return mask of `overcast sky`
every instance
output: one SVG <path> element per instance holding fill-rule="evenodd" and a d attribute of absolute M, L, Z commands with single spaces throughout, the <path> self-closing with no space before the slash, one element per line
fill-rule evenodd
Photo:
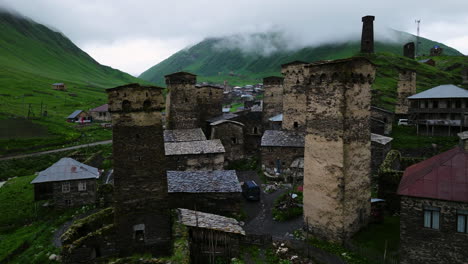
<path fill-rule="evenodd" d="M 137 75 L 183 48 L 196 43 L 207 37 L 271 31 L 287 32 L 290 49 L 329 42 L 343 41 L 360 37 L 361 17 L 365 15 L 375 15 L 376 34 L 382 39 L 390 39 L 384 28 L 391 28 L 416 33 L 415 19 L 421 19 L 421 36 L 452 46 L 463 53 L 468 55 L 468 0 L 447 0 L 443 1 L 427 0 L 328 0 L 324 1 L 312 0 L 141 0 L 0 0 L 0 6 L 6 7 L 62 32 L 81 48 L 101 63 Z M 251 45 L 264 45 L 256 40 L 243 38 L 241 43 L 247 47 Z"/>

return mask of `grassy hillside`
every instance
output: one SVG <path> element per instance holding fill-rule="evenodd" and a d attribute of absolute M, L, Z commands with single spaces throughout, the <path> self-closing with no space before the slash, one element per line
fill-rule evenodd
<path fill-rule="evenodd" d="M 21 147 L 42 144 L 31 138 L 40 138 L 50 144 L 57 144 L 72 140 L 82 135 L 82 131 L 78 131 L 68 126 L 64 121 L 67 116 L 76 109 L 87 110 L 103 104 L 107 101 L 104 89 L 131 82 L 142 82 L 141 80 L 115 69 L 101 65 L 75 45 L 65 36 L 31 20 L 0 10 L 0 127 L 8 127 L 10 134 L 17 135 L 16 142 L 12 142 L 11 138 L 0 137 L 0 155 L 17 146 Z M 48 116 L 35 121 L 36 125 L 30 123 L 29 127 L 42 132 L 35 135 L 30 133 L 23 133 L 28 129 L 28 125 L 23 122 L 12 123 L 22 123 L 21 127 L 12 125 L 11 119 L 28 116 L 35 118 L 41 117 L 41 109 L 48 112 Z M 62 82 L 66 84 L 68 90 L 64 92 L 52 90 L 51 83 Z M 43 126 L 40 130 L 37 125 Z"/>
<path fill-rule="evenodd" d="M 258 53 L 246 53 L 238 49 L 219 48 L 227 39 L 209 38 L 188 49 L 181 50 L 166 60 L 154 66 L 141 74 L 140 78 L 147 80 L 160 85 L 164 84 L 163 76 L 167 74 L 183 70 L 192 72 L 198 74 L 200 81 L 208 81 L 221 83 L 225 80 L 232 84 L 238 84 L 255 83 L 261 81 L 262 77 L 274 74 L 279 74 L 280 69 L 280 65 L 295 60 L 310 61 L 336 59 L 350 57 L 357 54 L 360 48 L 360 43 L 354 42 L 331 45 L 323 45 L 316 47 L 310 47 L 295 51 L 279 52 L 274 53 L 268 56 L 263 56 Z M 389 53 L 402 55 L 402 45 L 410 40 L 414 40 L 414 36 L 403 32 L 397 32 L 400 36 L 401 41 L 398 43 L 386 43 L 376 42 L 375 50 L 379 53 Z M 455 50 L 442 44 L 427 39 L 421 38 L 421 51 L 428 51 L 433 46 L 437 44 L 443 47 L 446 55 L 460 56 L 462 54 Z M 260 38 L 264 38 L 266 42 L 271 41 L 276 41 L 277 35 L 260 34 Z M 276 46 L 281 50 L 281 43 Z"/>

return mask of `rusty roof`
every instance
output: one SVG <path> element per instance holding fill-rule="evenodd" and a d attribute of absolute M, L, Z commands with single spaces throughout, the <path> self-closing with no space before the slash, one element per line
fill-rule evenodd
<path fill-rule="evenodd" d="M 450 150 L 413 165 L 407 168 L 399 184 L 398 193 L 400 195 L 424 198 L 428 198 L 451 201 L 468 202 L 468 153 L 462 148 L 458 146 Z"/>
<path fill-rule="evenodd" d="M 103 104 L 105 105 L 102 105 L 93 109 L 90 110 L 90 112 L 108 112 L 109 110 L 109 105 L 107 104 Z"/>

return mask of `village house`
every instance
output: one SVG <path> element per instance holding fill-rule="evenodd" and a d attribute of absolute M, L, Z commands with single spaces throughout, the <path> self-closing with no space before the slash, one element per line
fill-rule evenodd
<path fill-rule="evenodd" d="M 391 148 L 391 142 L 393 138 L 373 133 L 371 133 L 371 172 L 374 173 L 378 172 L 379 169 L 381 164 L 382 164 Z"/>
<path fill-rule="evenodd" d="M 105 104 L 100 106 L 89 110 L 89 115 L 91 116 L 92 120 L 102 121 L 105 122 L 109 122 L 111 121 L 111 117 L 110 113 L 108 109 L 109 108 L 108 104 Z"/>
<path fill-rule="evenodd" d="M 424 60 L 420 60 L 417 62 L 424 64 L 430 65 L 431 66 L 435 66 L 436 64 L 436 62 L 432 59 L 422 59 Z"/>
<path fill-rule="evenodd" d="M 244 129 L 245 125 L 239 122 L 230 120 L 222 120 L 211 123 L 211 139 L 220 139 L 225 149 L 225 162 L 229 163 L 231 161 L 239 160 L 245 158 L 244 133 Z"/>
<path fill-rule="evenodd" d="M 224 166 L 224 157 L 225 149 L 220 139 L 214 139 L 214 140 L 171 142 L 164 143 L 167 166 L 168 170 L 184 171 L 187 170 L 222 170 Z"/>
<path fill-rule="evenodd" d="M 394 113 L 385 109 L 379 108 L 380 107 L 371 106 L 371 132 L 374 133 L 384 135 L 390 135 L 392 131 L 392 127 L 394 119 Z"/>
<path fill-rule="evenodd" d="M 67 117 L 67 122 L 76 123 L 88 123 L 92 121 L 92 117 L 89 116 L 88 113 L 82 110 L 75 110 L 74 112 Z"/>
<path fill-rule="evenodd" d="M 401 197 L 400 224 L 400 255 L 402 264 L 438 264 L 465 263 L 468 258 L 468 204 L 468 151 L 467 142 L 468 132 L 459 133 L 463 144 L 452 149 L 409 167 L 405 170 L 398 189 L 398 193 Z"/>
<path fill-rule="evenodd" d="M 39 172 L 38 176 L 30 183 L 34 185 L 34 195 L 35 201 L 44 200 L 52 200 L 55 207 L 60 208 L 76 207 L 89 204 L 93 204 L 96 200 L 97 180 L 101 174 L 98 169 L 84 164 L 70 158 L 62 158 L 44 171 Z"/>
<path fill-rule="evenodd" d="M 61 91 L 65 91 L 66 89 L 66 87 L 64 83 L 53 83 L 52 85 L 52 89 Z"/>
<path fill-rule="evenodd" d="M 440 85 L 409 97 L 410 105 L 409 114 L 411 119 L 416 125 L 418 134 L 425 135 L 439 135 L 443 136 L 454 135 L 457 133 L 462 131 L 464 127 L 468 126 L 468 91 L 452 84 L 448 84 L 444 85 Z"/>
<path fill-rule="evenodd" d="M 172 208 L 185 208 L 204 212 L 231 216 L 240 212 L 241 202 L 241 187 L 235 171 L 231 170 L 194 171 L 173 171 L 167 170 L 167 176 L 169 197 Z"/>
<path fill-rule="evenodd" d="M 192 210 L 177 208 L 178 216 L 178 221 L 183 225 L 187 226 L 189 230 L 189 244 L 191 259 L 190 263 L 197 264 L 203 264 L 210 263 L 210 259 L 214 257 L 218 259 L 222 258 L 226 263 L 230 262 L 232 258 L 239 256 L 240 242 L 245 235 L 245 232 L 240 224 L 236 219 L 213 214 L 206 213 Z"/>

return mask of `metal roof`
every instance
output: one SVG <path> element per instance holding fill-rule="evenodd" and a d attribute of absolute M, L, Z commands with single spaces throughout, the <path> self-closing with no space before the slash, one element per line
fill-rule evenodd
<path fill-rule="evenodd" d="M 79 162 L 71 158 L 62 158 L 57 162 L 50 167 L 45 170 L 40 172 L 38 176 L 31 182 L 32 184 L 39 183 L 50 182 L 65 181 L 74 180 L 91 179 L 95 179 L 99 178 L 100 174 L 98 169 Z"/>
<path fill-rule="evenodd" d="M 168 193 L 212 193 L 214 192 L 219 193 L 240 193 L 242 190 L 235 170 L 218 170 L 216 171 L 167 171 L 167 175 Z"/>
<path fill-rule="evenodd" d="M 221 120 L 228 120 L 233 119 L 237 117 L 238 117 L 238 115 L 231 113 L 223 113 L 222 115 L 209 119 L 205 120 L 210 123 L 211 123 Z"/>
<path fill-rule="evenodd" d="M 220 120 L 215 122 L 214 122 L 209 125 L 214 126 L 215 126 L 225 123 L 230 123 L 244 127 L 245 125 L 239 122 L 230 120 Z"/>
<path fill-rule="evenodd" d="M 444 85 L 440 85 L 427 90 L 417 94 L 408 97 L 408 99 L 423 99 L 444 98 L 468 98 L 468 91 L 464 89 L 454 85 L 450 84 L 446 84 Z"/>
<path fill-rule="evenodd" d="M 168 130 L 164 130 L 164 142 L 181 142 L 196 141 L 200 141 L 207 140 L 207 139 L 201 128 L 196 128 L 194 129 L 184 129 Z"/>
<path fill-rule="evenodd" d="M 459 147 L 455 148 L 408 167 L 405 171 L 399 185 L 398 192 L 399 195 L 452 201 L 464 202 L 468 202 L 468 153 L 463 149 Z"/>
<path fill-rule="evenodd" d="M 371 133 L 371 141 L 374 142 L 378 143 L 382 145 L 385 145 L 389 143 L 393 140 L 393 138 L 377 134 L 373 133 Z"/>
<path fill-rule="evenodd" d="M 53 83 L 52 85 L 56 86 L 63 85 L 65 84 L 63 83 Z"/>
<path fill-rule="evenodd" d="M 169 142 L 165 143 L 165 156 L 182 155 L 193 155 L 202 154 L 221 153 L 225 153 L 224 145 L 223 147 L 220 139 L 215 139 L 211 140 L 194 141 L 184 142 Z"/>
<path fill-rule="evenodd" d="M 269 117 L 269 121 L 276 122 L 282 122 L 283 120 L 283 114 L 279 114 L 279 115 L 274 116 L 270 118 Z"/>
<path fill-rule="evenodd" d="M 191 210 L 187 209 L 178 208 L 178 218 L 180 222 L 184 225 L 192 227 L 202 228 L 215 230 L 230 233 L 245 235 L 245 232 L 238 221 L 236 219 L 213 214 L 196 211 Z"/>
<path fill-rule="evenodd" d="M 270 130 L 266 130 L 263 135 L 261 141 L 261 146 L 263 147 L 267 146 L 278 147 L 304 147 L 305 141 L 305 133 L 293 131 Z"/>
<path fill-rule="evenodd" d="M 109 105 L 107 104 L 103 104 L 105 105 L 102 105 L 93 109 L 90 110 L 90 112 L 108 112 L 109 110 Z"/>
<path fill-rule="evenodd" d="M 74 118 L 80 114 L 80 113 L 84 111 L 82 110 L 75 110 L 72 114 L 67 117 L 67 119 Z"/>

